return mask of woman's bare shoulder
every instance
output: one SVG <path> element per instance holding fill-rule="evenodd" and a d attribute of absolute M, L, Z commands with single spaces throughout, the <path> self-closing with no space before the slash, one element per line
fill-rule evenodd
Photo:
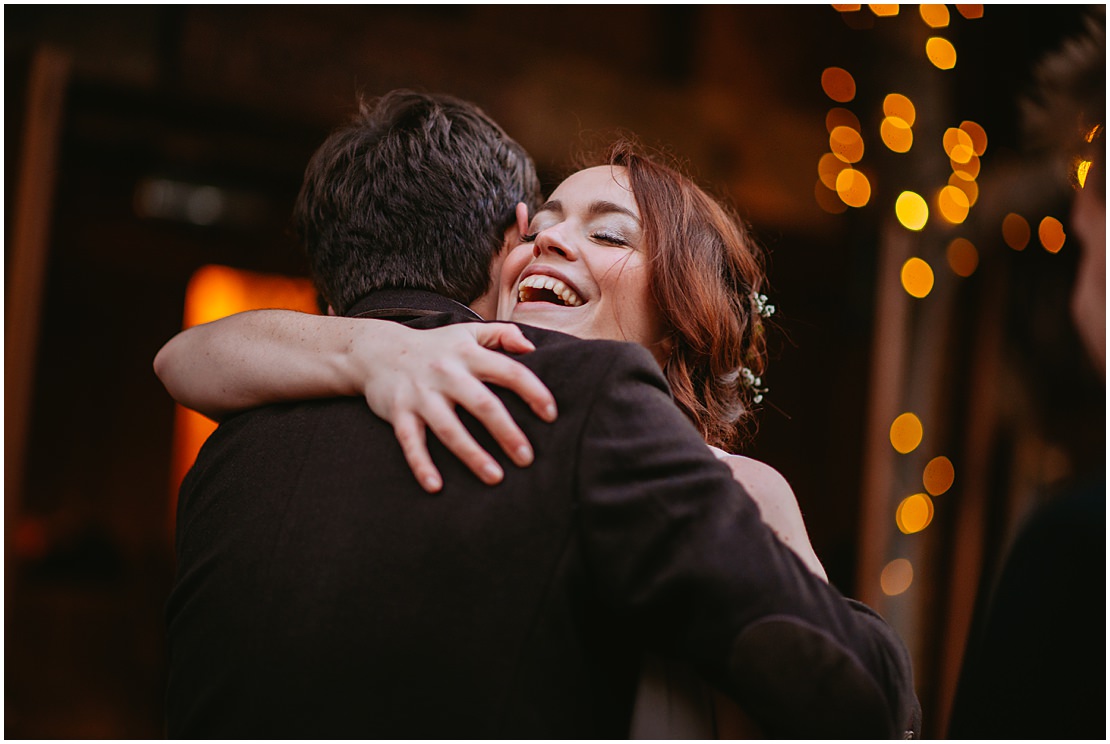
<path fill-rule="evenodd" d="M 718 457 L 730 467 L 735 478 L 749 490 L 758 490 L 762 493 L 772 493 L 793 496 L 793 491 L 785 477 L 773 467 L 761 461 L 746 456 L 726 453 L 715 449 Z"/>

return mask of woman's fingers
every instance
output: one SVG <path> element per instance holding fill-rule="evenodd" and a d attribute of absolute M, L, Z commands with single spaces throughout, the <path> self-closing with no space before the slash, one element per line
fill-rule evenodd
<path fill-rule="evenodd" d="M 541 419 L 550 423 L 557 418 L 557 407 L 553 396 L 541 380 L 523 364 L 504 355 L 477 350 L 471 364 L 471 372 L 481 380 L 503 387 L 517 394 Z M 523 349 L 518 353 L 525 353 L 535 349 L 518 327 L 511 324 L 467 324 L 467 329 L 474 332 L 476 340 L 487 349 L 501 348 L 513 352 L 512 345 L 527 344 L 529 348 L 517 347 Z"/>
<path fill-rule="evenodd" d="M 480 480 L 488 485 L 495 485 L 503 479 L 504 473 L 499 464 L 474 439 L 461 422 L 450 405 L 443 400 L 438 405 L 432 404 L 425 406 L 424 418 L 427 425 L 444 446 L 465 464 Z"/>
<path fill-rule="evenodd" d="M 503 402 L 488 388 L 475 377 L 461 377 L 455 392 L 458 404 L 474 416 L 477 420 L 490 434 L 516 466 L 525 467 L 531 465 L 534 459 L 533 450 L 526 436 L 509 413 Z M 478 375 L 484 379 L 486 375 Z"/>
<path fill-rule="evenodd" d="M 394 431 L 402 450 L 407 463 L 420 484 L 428 493 L 436 493 L 443 487 L 442 479 L 430 456 L 427 447 L 424 425 L 415 415 L 406 412 L 397 414 L 394 421 Z"/>
<path fill-rule="evenodd" d="M 484 347 L 493 349 L 499 348 L 512 353 L 525 353 L 536 350 L 534 344 L 527 338 L 519 327 L 510 323 L 489 323 L 483 324 L 473 323 L 460 326 L 474 331 L 476 340 Z"/>

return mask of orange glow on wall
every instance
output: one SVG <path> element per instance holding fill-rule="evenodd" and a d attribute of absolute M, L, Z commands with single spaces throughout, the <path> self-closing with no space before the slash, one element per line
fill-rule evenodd
<path fill-rule="evenodd" d="M 186 291 L 183 328 L 188 328 L 247 310 L 274 308 L 299 310 L 317 314 L 316 294 L 309 280 L 255 273 L 222 266 L 210 265 L 199 268 L 190 280 Z M 195 460 L 200 448 L 217 425 L 207 417 L 178 405 L 176 409 L 171 467 L 171 507 L 169 511 L 171 520 L 175 519 L 177 494 L 182 480 Z"/>

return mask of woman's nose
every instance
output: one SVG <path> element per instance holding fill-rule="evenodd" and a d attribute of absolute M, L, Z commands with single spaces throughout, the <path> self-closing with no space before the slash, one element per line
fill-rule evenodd
<path fill-rule="evenodd" d="M 567 261 L 573 261 L 577 259 L 576 253 L 569 242 L 556 225 L 539 233 L 536 238 L 533 249 L 533 256 L 538 258 L 545 253 L 557 255 Z"/>

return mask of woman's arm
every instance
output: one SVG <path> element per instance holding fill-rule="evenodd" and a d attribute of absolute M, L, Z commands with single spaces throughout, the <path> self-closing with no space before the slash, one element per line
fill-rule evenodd
<path fill-rule="evenodd" d="M 168 342 L 154 359 L 154 370 L 175 401 L 215 419 L 267 403 L 333 396 L 363 396 L 376 414 L 392 423 L 410 467 L 426 491 L 438 491 L 443 485 L 425 444 L 425 425 L 485 483 L 497 483 L 504 476 L 495 460 L 476 443 L 455 414 L 454 405 L 462 405 L 487 428 L 517 466 L 529 465 L 533 456 L 528 441 L 500 401 L 482 382 L 499 385 L 515 392 L 545 421 L 555 420 L 555 402 L 549 391 L 529 369 L 492 348 L 523 354 L 534 348 L 515 325 L 469 323 L 419 331 L 390 321 L 319 316 L 284 310 L 261 310 L 242 313 L 184 330 Z"/>
<path fill-rule="evenodd" d="M 754 459 L 738 455 L 728 455 L 724 460 L 732 470 L 734 477 L 747 491 L 758 506 L 763 520 L 783 543 L 799 556 L 813 574 L 828 582 L 828 577 L 812 546 L 796 497 L 786 479 L 776 470 L 770 466 Z"/>

